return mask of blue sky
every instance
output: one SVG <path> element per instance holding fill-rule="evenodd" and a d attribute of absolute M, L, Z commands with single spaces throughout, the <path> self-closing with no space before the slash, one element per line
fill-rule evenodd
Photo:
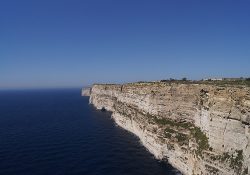
<path fill-rule="evenodd" d="M 118 83 L 145 80 L 155 80 L 187 77 L 191 79 L 200 79 L 206 77 L 250 77 L 250 1 L 246 0 L 208 0 L 149 0 L 58 0 L 29 1 L 25 0 L 8 0 L 0 2 L 0 88 L 29 88 L 52 87 L 78 87 L 98 82 L 110 82 Z"/>

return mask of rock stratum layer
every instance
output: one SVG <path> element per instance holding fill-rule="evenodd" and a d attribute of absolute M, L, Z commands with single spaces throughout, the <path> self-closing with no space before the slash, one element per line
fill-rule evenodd
<path fill-rule="evenodd" d="M 123 128 L 133 133 L 139 137 L 143 145 L 158 159 L 166 160 L 172 165 L 184 174 L 188 175 L 205 174 L 221 174 L 225 175 L 244 174 L 248 174 L 250 167 L 250 87 L 223 87 L 215 85 L 170 83 L 133 83 L 121 85 L 96 84 L 91 88 L 89 101 L 98 109 L 104 108 L 112 112 L 112 117 L 117 124 Z"/>

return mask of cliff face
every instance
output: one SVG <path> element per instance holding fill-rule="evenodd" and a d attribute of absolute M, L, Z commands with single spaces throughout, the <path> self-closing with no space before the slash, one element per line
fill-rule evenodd
<path fill-rule="evenodd" d="M 133 83 L 135 84 L 113 85 L 94 85 L 91 90 L 90 99 L 90 103 L 99 109 L 104 108 L 112 112 L 112 117 L 117 124 L 123 128 L 133 133 L 139 137 L 143 145 L 157 158 L 166 160 L 184 174 L 190 175 L 197 174 L 223 174 L 227 175 L 234 174 L 248 174 L 250 167 L 250 87 L 220 87 L 215 85 L 191 84 L 161 83 Z"/>

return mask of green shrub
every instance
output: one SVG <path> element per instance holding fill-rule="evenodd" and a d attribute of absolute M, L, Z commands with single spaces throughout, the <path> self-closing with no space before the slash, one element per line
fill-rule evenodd
<path fill-rule="evenodd" d="M 203 133 L 200 128 L 196 127 L 195 126 L 192 130 L 191 128 L 191 132 L 194 138 L 195 138 L 198 145 L 198 153 L 200 153 L 204 150 L 205 150 L 209 149 L 209 145 L 207 136 L 205 136 L 207 135 Z"/>
<path fill-rule="evenodd" d="M 238 173 L 241 171 L 243 162 L 243 150 L 236 150 L 237 155 L 235 156 L 237 157 L 232 156 L 230 159 L 230 167 L 234 168 Z"/>

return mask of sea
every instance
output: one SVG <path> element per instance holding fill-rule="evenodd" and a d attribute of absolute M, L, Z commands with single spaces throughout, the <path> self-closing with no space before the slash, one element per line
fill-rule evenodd
<path fill-rule="evenodd" d="M 97 110 L 89 103 L 89 97 L 81 97 L 81 88 L 73 89 L 47 89 L 25 90 L 0 90 L 0 175 L 174 175 L 179 173 L 170 164 L 155 159 L 153 155 L 149 153 L 136 136 L 129 132 L 117 126 L 111 118 L 111 113 Z"/>

